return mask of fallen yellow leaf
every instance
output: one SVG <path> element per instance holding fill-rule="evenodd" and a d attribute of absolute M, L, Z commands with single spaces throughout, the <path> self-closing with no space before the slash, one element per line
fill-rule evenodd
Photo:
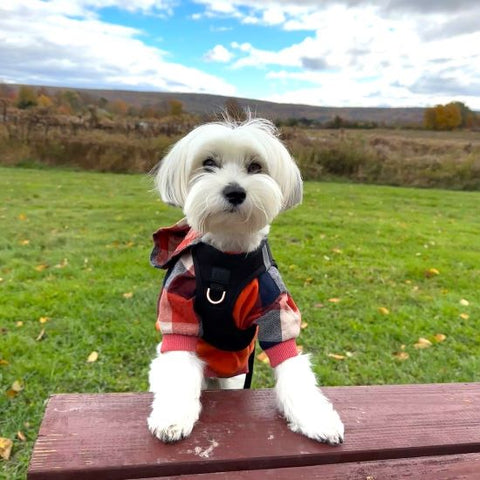
<path fill-rule="evenodd" d="M 64 258 L 60 263 L 55 265 L 55 266 L 53 267 L 58 269 L 66 267 L 68 264 L 68 259 L 66 258 Z"/>
<path fill-rule="evenodd" d="M 14 381 L 11 387 L 12 390 L 18 393 L 22 391 L 23 389 L 24 388 L 22 383 L 18 380 Z"/>
<path fill-rule="evenodd" d="M 34 267 L 36 271 L 41 272 L 48 268 L 48 265 L 44 264 L 40 264 Z"/>
<path fill-rule="evenodd" d="M 42 329 L 36 339 L 36 341 L 42 341 L 44 339 L 45 335 L 45 329 Z"/>
<path fill-rule="evenodd" d="M 0 359 L 0 366 L 5 366 L 9 365 L 9 362 L 8 361 L 4 359 Z"/>
<path fill-rule="evenodd" d="M 333 248 L 332 251 L 332 252 L 337 254 L 341 254 L 343 253 L 341 249 L 337 248 Z"/>
<path fill-rule="evenodd" d="M 304 329 L 308 327 L 308 323 L 306 322 L 302 322 L 301 325 L 301 327 L 299 328 Z"/>
<path fill-rule="evenodd" d="M 344 355 L 336 354 L 329 353 L 328 356 L 328 357 L 332 358 L 336 360 L 344 360 L 346 357 Z"/>
<path fill-rule="evenodd" d="M 301 354 L 303 351 L 303 346 L 301 345 L 297 345 L 296 348 L 298 354 Z"/>
<path fill-rule="evenodd" d="M 9 460 L 11 453 L 12 448 L 13 446 L 13 442 L 11 439 L 5 438 L 0 438 L 0 457 L 5 460 Z"/>
<path fill-rule="evenodd" d="M 469 318 L 469 314 L 463 313 L 462 313 L 458 316 L 461 316 L 459 317 L 465 320 L 468 320 Z"/>
<path fill-rule="evenodd" d="M 26 437 L 24 433 L 22 431 L 18 431 L 17 433 L 17 437 L 20 441 L 24 442 L 26 441 Z"/>
<path fill-rule="evenodd" d="M 127 293 L 123 293 L 123 297 L 128 299 L 133 297 L 133 292 L 125 292 Z"/>
<path fill-rule="evenodd" d="M 16 324 L 17 327 L 22 327 L 24 324 L 24 322 L 22 321 L 18 321 Z"/>
<path fill-rule="evenodd" d="M 338 298 L 331 298 L 327 300 L 330 302 L 333 303 L 339 303 L 341 300 Z"/>
<path fill-rule="evenodd" d="M 414 344 L 414 348 L 419 349 L 423 349 L 428 348 L 433 345 L 432 344 L 428 339 L 421 337 L 420 337 L 417 342 L 417 343 Z"/>
<path fill-rule="evenodd" d="M 378 310 L 380 314 L 384 315 L 388 315 L 390 313 L 388 309 L 385 307 L 379 307 Z"/>
<path fill-rule="evenodd" d="M 408 353 L 404 351 L 399 351 L 401 352 L 395 352 L 393 355 L 395 358 L 396 359 L 400 361 L 404 361 L 408 359 L 409 358 L 409 354 Z"/>
<path fill-rule="evenodd" d="M 23 385 L 20 381 L 16 380 L 11 386 L 9 390 L 7 390 L 6 394 L 8 398 L 12 399 L 16 397 L 23 389 Z"/>
<path fill-rule="evenodd" d="M 430 268 L 425 271 L 424 274 L 426 278 L 430 278 L 434 276 L 436 276 L 440 274 L 439 270 L 435 268 Z"/>
<path fill-rule="evenodd" d="M 461 305 L 463 306 L 467 306 L 469 305 L 469 301 L 465 299 L 461 299 L 460 302 Z"/>
<path fill-rule="evenodd" d="M 98 352 L 94 351 L 92 351 L 89 355 L 87 359 L 88 364 L 89 363 L 93 363 L 97 361 L 99 356 Z"/>
<path fill-rule="evenodd" d="M 30 241 L 28 239 L 24 239 L 26 240 L 22 240 L 20 243 L 22 243 L 20 244 L 24 246 L 29 245 Z"/>
<path fill-rule="evenodd" d="M 22 214 L 19 214 L 18 218 L 20 221 L 24 221 L 28 218 L 27 217 L 24 213 L 20 213 Z"/>
<path fill-rule="evenodd" d="M 439 333 L 438 333 L 434 335 L 434 339 L 439 343 L 445 341 L 447 337 L 446 336 L 446 335 Z"/>
<path fill-rule="evenodd" d="M 43 324 L 49 321 L 49 318 L 47 317 L 40 317 L 39 320 L 40 323 Z"/>

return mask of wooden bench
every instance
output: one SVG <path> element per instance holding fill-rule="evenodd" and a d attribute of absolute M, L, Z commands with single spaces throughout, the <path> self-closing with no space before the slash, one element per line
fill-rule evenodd
<path fill-rule="evenodd" d="M 28 471 L 28 480 L 117 479 L 238 480 L 269 479 L 281 480 L 310 479 L 318 480 L 349 479 L 374 480 L 401 479 L 443 480 L 480 479 L 480 383 L 461 384 L 405 385 L 324 388 L 324 392 L 334 403 L 346 424 L 346 442 L 338 447 L 323 445 L 291 432 L 275 410 L 273 392 L 269 390 L 233 391 L 210 391 L 202 393 L 203 410 L 192 436 L 176 444 L 165 445 L 151 436 L 145 425 L 152 398 L 150 394 L 81 394 L 52 396 L 49 400 Z"/>

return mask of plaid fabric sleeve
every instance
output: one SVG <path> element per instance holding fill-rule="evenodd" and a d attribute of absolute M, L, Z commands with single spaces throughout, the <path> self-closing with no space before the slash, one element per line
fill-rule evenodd
<path fill-rule="evenodd" d="M 268 356 L 272 367 L 276 366 L 285 360 L 298 354 L 295 340 L 298 336 L 300 331 L 301 315 L 295 303 L 289 294 L 284 284 L 276 267 L 272 266 L 270 269 L 259 277 L 259 292 L 261 308 L 255 321 L 258 326 L 258 339 L 261 347 Z"/>
<path fill-rule="evenodd" d="M 188 253 L 181 256 L 172 269 L 163 286 L 158 303 L 156 327 L 162 334 L 162 344 L 161 351 L 182 350 L 194 351 L 199 337 L 200 322 L 194 308 L 195 281 L 192 255 Z"/>

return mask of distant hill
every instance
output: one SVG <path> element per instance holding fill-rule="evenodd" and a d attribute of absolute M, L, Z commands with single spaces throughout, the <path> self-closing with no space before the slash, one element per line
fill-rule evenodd
<path fill-rule="evenodd" d="M 385 125 L 407 125 L 422 124 L 424 108 L 379 108 L 347 107 L 326 107 L 292 104 L 286 104 L 234 97 L 229 97 L 217 95 L 190 93 L 160 92 L 146 92 L 136 91 L 91 89 L 60 87 L 32 86 L 35 88 L 45 88 L 50 95 L 54 95 L 58 90 L 74 90 L 90 96 L 94 99 L 104 98 L 109 101 L 120 100 L 137 107 L 160 104 L 172 99 L 181 100 L 185 111 L 193 114 L 204 115 L 209 115 L 217 113 L 224 108 L 227 100 L 234 98 L 241 107 L 247 107 L 257 115 L 273 120 L 301 119 L 302 118 L 323 123 L 330 121 L 338 116 L 345 120 L 356 122 L 374 122 Z M 10 85 L 15 88 L 20 85 Z"/>

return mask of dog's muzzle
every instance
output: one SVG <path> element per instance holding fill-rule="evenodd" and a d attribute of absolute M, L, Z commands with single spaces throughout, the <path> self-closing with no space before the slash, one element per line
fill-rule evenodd
<path fill-rule="evenodd" d="M 240 186 L 239 184 L 235 183 L 230 183 L 222 191 L 223 195 L 230 204 L 236 206 L 242 204 L 246 197 L 246 193 L 245 189 Z"/>

